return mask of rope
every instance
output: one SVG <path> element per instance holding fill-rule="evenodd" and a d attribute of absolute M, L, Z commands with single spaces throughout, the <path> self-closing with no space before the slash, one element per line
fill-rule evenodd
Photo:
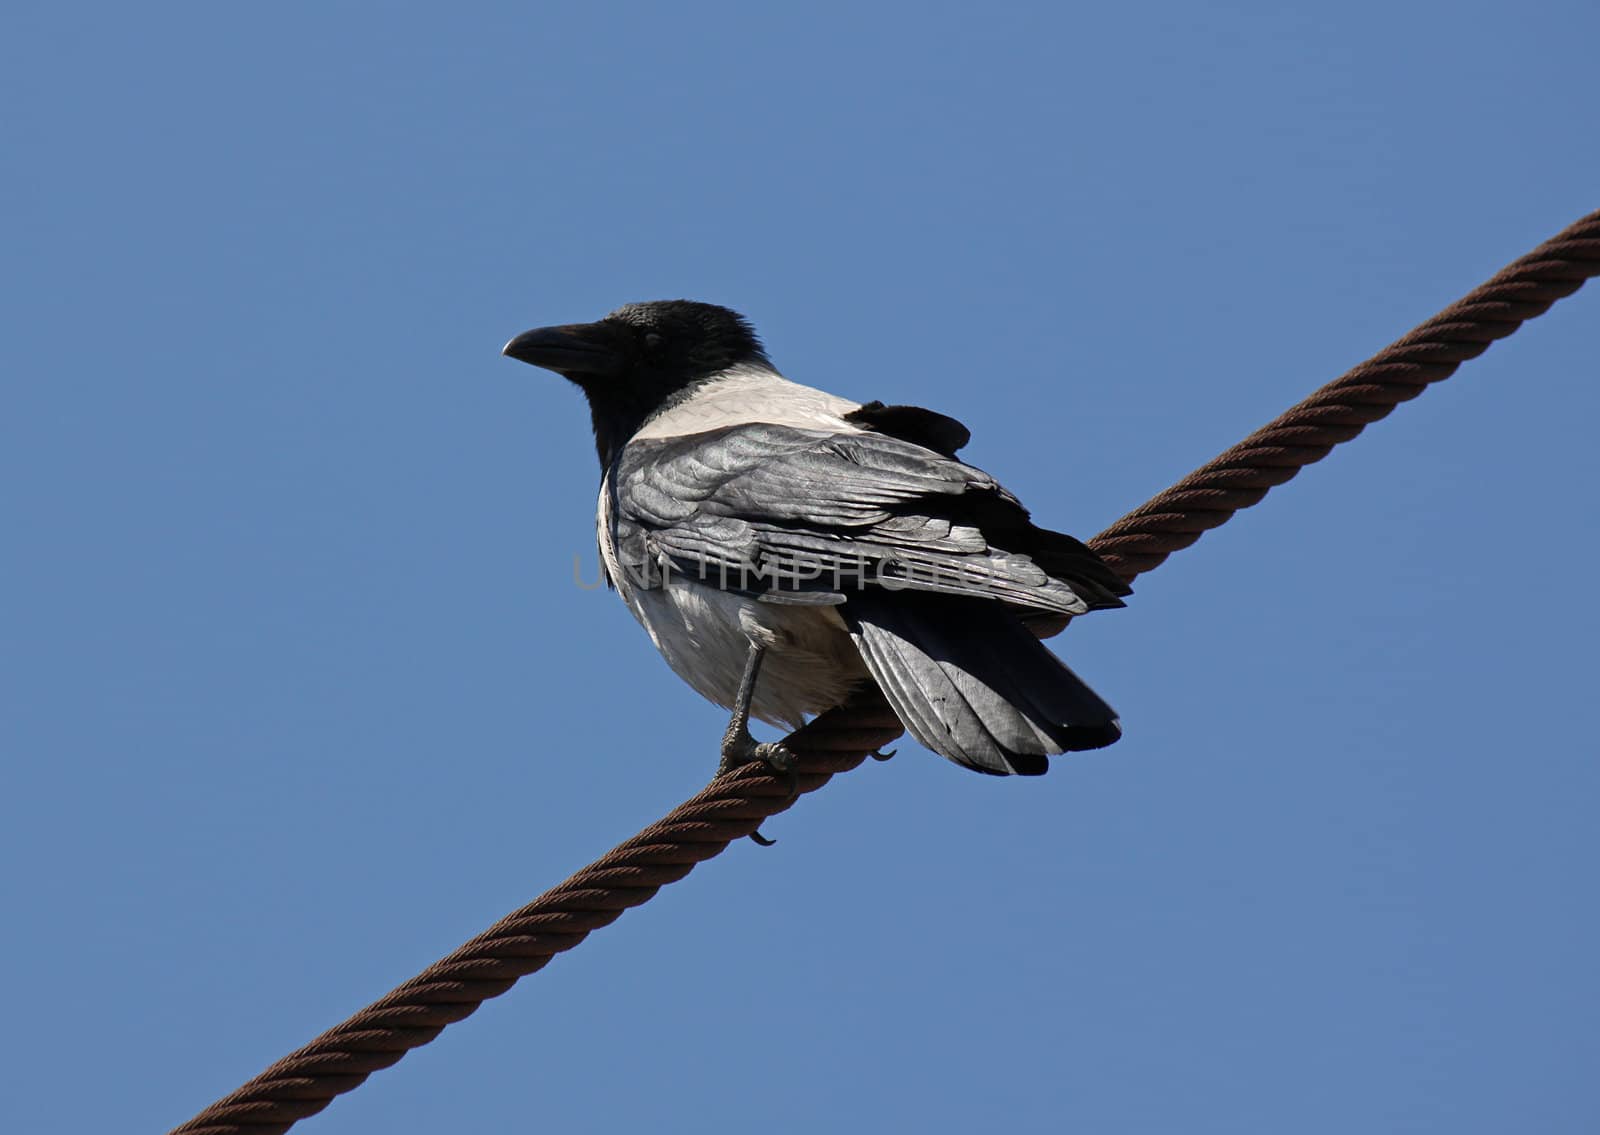
<path fill-rule="evenodd" d="M 791 797 L 788 782 L 751 766 L 720 778 L 656 823 L 258 1076 L 174 1130 L 172 1135 L 277 1135 L 438 1035 L 443 1029 L 602 928 L 784 810 L 901 734 L 901 723 L 874 689 L 820 716 L 785 740 L 799 758 L 799 793 Z M 1395 343 L 1321 389 L 1108 528 L 1090 543 L 1127 580 L 1150 570 L 1330 451 L 1426 388 L 1600 274 L 1600 211 L 1579 221 Z"/>
<path fill-rule="evenodd" d="M 174 1130 L 173 1135 L 276 1135 L 363 1082 L 371 1073 L 400 1061 L 407 1051 L 432 1041 L 446 1026 L 473 1013 L 483 1001 L 508 991 L 518 979 L 542 968 L 556 954 L 577 946 L 594 930 L 610 924 L 626 910 L 650 900 L 661 887 L 686 877 L 697 863 L 718 855 L 731 843 L 756 831 L 764 820 L 787 809 L 802 794 L 820 789 L 834 774 L 851 770 L 904 731 L 896 716 L 875 690 L 813 720 L 785 740 L 799 759 L 799 792 L 791 795 L 789 782 L 750 766 L 718 779 L 663 818 L 362 1010 L 272 1066 L 238 1090 Z"/>
<path fill-rule="evenodd" d="M 1482 355 L 1494 341 L 1507 336 L 1600 273 L 1600 213 L 1583 218 L 1371 358 L 1325 386 L 1100 533 L 1090 543 L 1124 579 L 1132 580 L 1263 498 L 1270 489 L 1293 478 L 1303 467 L 1322 459 L 1336 445 L 1356 437 L 1369 424 L 1386 416 L 1400 403 L 1415 398 L 1429 385 L 1450 377 L 1463 361 Z"/>

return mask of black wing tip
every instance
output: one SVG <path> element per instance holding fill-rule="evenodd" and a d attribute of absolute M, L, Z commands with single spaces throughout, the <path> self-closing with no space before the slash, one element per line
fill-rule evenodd
<path fill-rule="evenodd" d="M 1133 594 L 1133 587 L 1088 544 L 1070 535 L 1036 525 L 1025 519 L 1024 524 L 1010 532 L 995 532 L 994 539 L 1008 549 L 1028 555 L 1047 573 L 1066 582 L 1094 609 L 1112 609 L 1127 605 L 1120 600 Z M 1009 536 L 1014 540 L 1015 548 L 1006 542 Z"/>

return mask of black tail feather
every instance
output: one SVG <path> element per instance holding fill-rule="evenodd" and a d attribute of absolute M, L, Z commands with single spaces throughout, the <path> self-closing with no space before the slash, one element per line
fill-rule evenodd
<path fill-rule="evenodd" d="M 1038 775 L 1047 771 L 1049 754 L 1098 748 L 1115 742 L 1122 734 L 1115 712 L 1024 627 L 1017 616 L 997 602 L 903 591 L 892 594 L 857 593 L 843 608 L 865 663 L 907 728 L 921 744 L 966 767 L 990 774 Z"/>

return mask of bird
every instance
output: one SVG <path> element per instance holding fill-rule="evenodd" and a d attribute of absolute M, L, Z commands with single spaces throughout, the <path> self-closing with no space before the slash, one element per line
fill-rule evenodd
<path fill-rule="evenodd" d="M 993 775 L 1045 773 L 1052 755 L 1110 746 L 1123 732 L 1116 712 L 1039 640 L 1089 611 L 1122 607 L 1131 589 L 1095 552 L 1076 538 L 1035 525 L 1028 510 L 991 475 L 956 458 L 971 432 L 955 418 L 916 406 L 855 401 L 791 381 L 780 373 L 748 319 L 725 306 L 681 299 L 626 304 L 595 322 L 535 328 L 512 337 L 501 354 L 565 377 L 587 398 L 601 475 L 596 521 L 603 572 L 674 672 L 704 697 L 732 712 L 720 749 L 719 775 L 757 761 L 794 778 L 795 756 L 781 742 L 757 743 L 749 729 L 750 717 L 792 730 L 870 683 L 878 687 L 909 733 L 924 747 L 966 768 Z"/>

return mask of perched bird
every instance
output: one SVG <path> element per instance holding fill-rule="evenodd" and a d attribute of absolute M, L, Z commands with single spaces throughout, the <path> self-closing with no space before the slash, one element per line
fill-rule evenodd
<path fill-rule="evenodd" d="M 747 320 L 727 308 L 680 299 L 625 305 L 597 322 L 535 329 L 512 338 L 502 354 L 563 375 L 588 399 L 602 474 L 596 523 L 606 575 L 675 672 L 709 700 L 732 710 L 719 772 L 758 759 L 791 771 L 794 757 L 779 744 L 756 744 L 748 729 L 749 716 L 789 728 L 839 703 L 862 682 L 876 683 L 918 742 L 963 766 L 988 774 L 1042 774 L 1051 754 L 1103 747 L 1121 736 L 1116 713 L 1038 640 L 1078 614 L 1121 605 L 1128 586 L 1078 539 L 1035 526 L 1021 503 L 986 473 L 954 458 L 970 432 L 953 418 L 917 407 L 856 402 L 791 382 L 779 374 Z"/>

